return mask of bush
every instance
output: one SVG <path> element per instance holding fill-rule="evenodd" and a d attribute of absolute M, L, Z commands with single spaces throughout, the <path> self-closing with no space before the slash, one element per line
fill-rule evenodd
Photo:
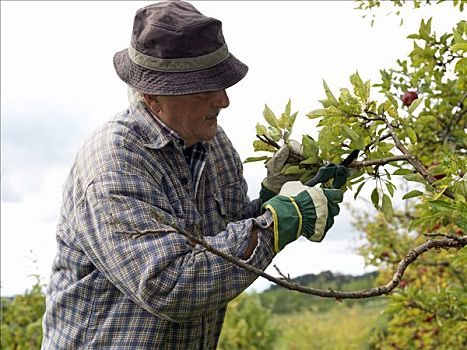
<path fill-rule="evenodd" d="M 250 295 L 243 293 L 229 304 L 225 321 L 219 343 L 219 349 L 224 350 L 259 350 L 263 349 L 268 350 L 273 349 L 276 342 L 280 336 L 279 329 L 271 324 L 271 311 L 262 305 L 257 294 Z"/>
<path fill-rule="evenodd" d="M 1 297 L 1 349 L 7 350 L 11 349 L 20 350 L 25 350 L 40 349 L 42 338 L 42 317 L 45 311 L 45 296 L 40 285 L 38 280 L 35 285 L 23 295 L 19 295 L 12 298 Z"/>

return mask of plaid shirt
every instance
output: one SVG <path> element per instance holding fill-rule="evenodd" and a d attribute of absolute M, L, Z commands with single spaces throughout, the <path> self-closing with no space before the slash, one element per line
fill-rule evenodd
<path fill-rule="evenodd" d="M 196 193 L 203 169 L 204 169 L 206 156 L 206 149 L 202 142 L 197 143 L 190 148 L 186 148 L 185 141 L 175 131 L 171 129 L 162 122 L 158 117 L 154 115 L 154 120 L 160 127 L 162 132 L 163 132 L 170 136 L 183 147 L 183 153 L 185 157 L 187 163 L 190 167 L 192 178 L 193 185 L 194 189 L 194 193 Z M 152 114 L 152 112 L 148 107 L 145 112 Z"/>
<path fill-rule="evenodd" d="M 230 141 L 220 127 L 214 140 L 202 142 L 205 153 L 203 162 L 194 160 L 198 155 L 192 153 L 189 167 L 182 147 L 144 108 L 132 106 L 95 132 L 79 152 L 64 187 L 62 208 L 56 236 L 58 248 L 47 293 L 47 306 L 43 321 L 43 349 L 215 349 L 219 337 L 227 304 L 253 282 L 256 276 L 188 241 L 177 229 L 182 229 L 205 239 L 214 248 L 239 258 L 243 256 L 253 228 L 258 228 L 258 243 L 253 253 L 246 262 L 264 270 L 273 258 L 273 237 L 264 227 L 272 221 L 269 214 L 259 216 L 258 201 L 248 201 L 246 183 L 242 175 L 242 164 Z M 193 182 L 192 169 L 204 163 L 198 171 L 199 181 L 196 187 Z"/>

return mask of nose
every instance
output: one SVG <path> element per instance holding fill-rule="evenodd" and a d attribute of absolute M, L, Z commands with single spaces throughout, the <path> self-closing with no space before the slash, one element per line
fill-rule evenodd
<path fill-rule="evenodd" d="M 215 107 L 220 108 L 226 108 L 228 107 L 230 103 L 226 90 L 219 90 L 221 91 L 216 91 L 214 95 L 214 101 Z"/>

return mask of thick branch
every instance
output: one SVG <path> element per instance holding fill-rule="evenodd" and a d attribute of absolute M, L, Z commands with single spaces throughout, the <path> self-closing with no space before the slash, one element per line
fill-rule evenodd
<path fill-rule="evenodd" d="M 190 240 L 202 246 L 208 251 L 219 256 L 232 263 L 246 270 L 288 289 L 298 291 L 303 293 L 327 298 L 346 299 L 359 299 L 379 296 L 387 294 L 397 287 L 407 267 L 421 255 L 427 251 L 434 248 L 463 248 L 467 243 L 467 236 L 455 238 L 446 238 L 434 240 L 430 240 L 410 251 L 400 262 L 391 280 L 384 286 L 358 291 L 336 291 L 331 289 L 327 290 L 323 290 L 310 287 L 306 287 L 283 278 L 286 277 L 281 273 L 282 278 L 276 278 L 253 266 L 248 264 L 241 260 L 228 254 L 219 251 L 211 246 L 202 239 L 195 236 L 185 231 L 179 230 L 179 232 Z"/>

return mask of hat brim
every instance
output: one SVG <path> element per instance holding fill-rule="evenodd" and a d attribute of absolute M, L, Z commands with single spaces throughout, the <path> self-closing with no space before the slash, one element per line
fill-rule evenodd
<path fill-rule="evenodd" d="M 130 59 L 127 49 L 115 53 L 113 62 L 115 70 L 120 79 L 140 92 L 155 95 L 182 95 L 205 92 L 223 90 L 239 82 L 247 73 L 248 67 L 231 54 L 222 62 L 212 67 L 203 70 L 188 72 L 163 72 L 150 70 L 136 64 Z"/>

